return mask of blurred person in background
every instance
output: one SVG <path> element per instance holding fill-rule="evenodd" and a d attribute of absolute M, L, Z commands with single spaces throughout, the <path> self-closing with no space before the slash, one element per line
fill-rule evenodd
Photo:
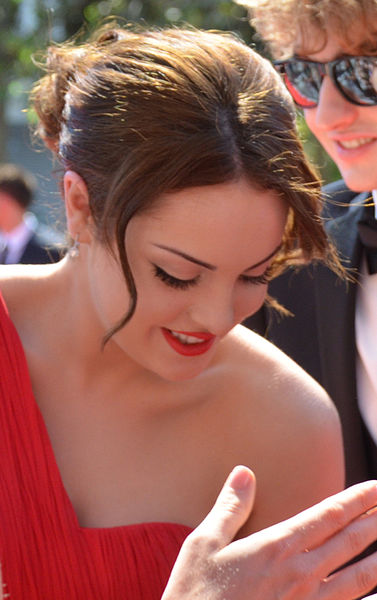
<path fill-rule="evenodd" d="M 59 258 L 59 252 L 53 231 L 39 223 L 35 215 L 29 209 L 32 203 L 36 187 L 36 179 L 30 172 L 14 164 L 0 164 L 0 264 L 7 264 L 21 263 L 26 264 L 38 264 L 56 262 Z"/>

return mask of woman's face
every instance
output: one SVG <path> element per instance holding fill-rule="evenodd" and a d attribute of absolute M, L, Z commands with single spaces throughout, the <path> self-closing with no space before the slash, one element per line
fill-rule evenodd
<path fill-rule="evenodd" d="M 167 380 L 182 380 L 196 376 L 210 364 L 222 339 L 235 325 L 260 308 L 266 296 L 268 270 L 279 247 L 286 222 L 287 206 L 273 191 L 258 190 L 245 179 L 228 183 L 190 188 L 164 195 L 149 212 L 134 217 L 128 225 L 126 237 L 126 251 L 135 282 L 138 295 L 135 313 L 125 327 L 115 334 L 110 343 L 116 343 L 133 361 Z M 97 247 L 97 255 L 91 266 L 92 296 L 102 323 L 107 330 L 127 312 L 129 298 L 120 268 L 104 249 Z"/>

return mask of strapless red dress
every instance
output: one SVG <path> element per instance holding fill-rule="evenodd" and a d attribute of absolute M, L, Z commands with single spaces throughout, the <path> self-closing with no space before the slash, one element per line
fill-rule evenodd
<path fill-rule="evenodd" d="M 26 361 L 20 339 L 9 317 L 5 304 L 0 295 L 0 555 L 6 592 L 10 594 L 10 600 L 159 600 L 161 596 L 182 543 L 191 530 L 187 526 L 171 523 L 146 523 L 110 528 L 84 528 L 80 526 L 61 479 L 45 424 L 33 395 Z"/>

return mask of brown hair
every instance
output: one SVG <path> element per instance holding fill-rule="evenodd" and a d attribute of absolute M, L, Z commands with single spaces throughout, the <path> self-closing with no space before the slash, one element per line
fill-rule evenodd
<path fill-rule="evenodd" d="M 29 172 L 15 164 L 9 163 L 0 164 L 0 191 L 5 192 L 15 200 L 22 208 L 27 209 L 31 204 L 36 187 L 36 181 L 33 175 Z"/>
<path fill-rule="evenodd" d="M 295 113 L 291 98 L 270 64 L 232 35 L 194 30 L 169 29 L 143 31 L 104 27 L 87 43 L 75 45 L 71 42 L 49 48 L 45 65 L 47 73 L 35 86 L 31 99 L 39 119 L 38 132 L 65 168 L 75 170 L 86 181 L 97 237 L 110 248 L 115 238 L 123 272 L 133 301 L 125 319 L 112 330 L 123 326 L 132 315 L 136 304 L 136 289 L 128 263 L 124 244 L 127 225 L 135 214 L 147 209 L 162 193 L 194 186 L 202 186 L 232 181 L 243 175 L 262 189 L 273 189 L 286 200 L 289 206 L 289 215 L 281 250 L 275 262 L 275 274 L 285 265 L 301 257 L 307 260 L 318 258 L 334 265 L 336 260 L 320 223 L 320 184 L 306 159 L 295 129 Z"/>
<path fill-rule="evenodd" d="M 357 55 L 377 55 L 377 0 L 234 0 L 239 4 L 246 6 L 250 9 L 251 23 L 263 40 L 267 42 L 269 48 L 274 58 L 285 58 L 290 57 L 296 52 L 305 55 L 321 50 L 327 42 L 327 32 L 334 36 L 345 53 Z"/>

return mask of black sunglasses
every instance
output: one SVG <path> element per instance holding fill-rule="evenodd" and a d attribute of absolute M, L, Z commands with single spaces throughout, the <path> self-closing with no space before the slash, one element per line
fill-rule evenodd
<path fill-rule="evenodd" d="M 297 105 L 304 108 L 311 108 L 318 105 L 320 89 L 324 76 L 328 75 L 344 98 L 355 105 L 366 106 L 377 105 L 377 57 L 359 56 L 345 56 L 329 62 L 317 62 L 294 57 L 289 59 L 274 62 L 275 69 L 282 74 L 287 87 Z"/>

